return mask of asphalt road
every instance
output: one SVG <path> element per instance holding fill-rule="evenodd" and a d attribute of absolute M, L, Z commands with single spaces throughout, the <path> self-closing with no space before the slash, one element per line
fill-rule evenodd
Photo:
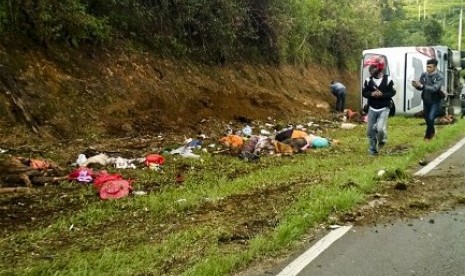
<path fill-rule="evenodd" d="M 345 275 L 371 275 L 402 275 L 443 276 L 465 276 L 465 208 L 434 214 L 419 219 L 407 221 L 401 221 L 392 224 L 367 227 L 353 227 L 344 235 L 333 243 L 297 273 L 286 271 L 286 267 L 280 268 L 279 276 L 304 275 L 332 276 Z M 465 141 L 461 144 L 447 151 L 416 172 L 420 175 L 451 174 L 465 175 Z M 295 262 L 289 261 L 287 268 L 292 267 Z"/>
<path fill-rule="evenodd" d="M 360 227 L 352 228 L 348 233 L 338 240 L 297 275 L 317 275 L 321 276 L 354 275 L 450 275 L 465 276 L 465 209 L 446 213 L 439 214 L 408 222 L 402 222 L 391 225 L 383 225 L 375 227 Z"/>

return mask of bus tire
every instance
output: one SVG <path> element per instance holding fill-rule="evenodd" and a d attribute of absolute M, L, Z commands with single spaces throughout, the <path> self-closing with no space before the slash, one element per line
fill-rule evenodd
<path fill-rule="evenodd" d="M 396 108 L 394 103 L 391 99 L 390 111 L 389 112 L 389 117 L 395 116 L 396 110 Z"/>

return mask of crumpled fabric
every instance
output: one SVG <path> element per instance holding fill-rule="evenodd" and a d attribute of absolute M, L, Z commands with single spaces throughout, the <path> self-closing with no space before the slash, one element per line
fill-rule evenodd
<path fill-rule="evenodd" d="M 219 143 L 231 149 L 238 149 L 242 148 L 244 142 L 244 138 L 238 135 L 226 135 L 218 140 Z"/>
<path fill-rule="evenodd" d="M 180 148 L 170 151 L 170 155 L 171 153 L 173 155 L 178 154 L 183 157 L 190 158 L 200 158 L 200 155 L 194 154 L 191 149 L 184 146 L 180 147 Z"/>
<path fill-rule="evenodd" d="M 309 136 L 309 134 L 307 132 L 299 130 L 293 130 L 292 133 L 291 138 L 304 138 Z"/>
<path fill-rule="evenodd" d="M 114 164 L 115 167 L 121 169 L 136 169 L 137 167 L 135 163 L 143 163 L 147 159 L 143 158 L 129 159 L 121 157 L 117 156 L 119 157 L 113 157 L 109 158 L 108 162 L 111 164 Z"/>
<path fill-rule="evenodd" d="M 99 191 L 105 182 L 116 180 L 120 180 L 124 178 L 119 174 L 109 174 L 108 172 L 104 171 L 102 171 L 95 177 L 94 184 L 93 184 L 95 189 Z"/>
<path fill-rule="evenodd" d="M 197 149 L 202 147 L 202 142 L 201 140 L 193 139 L 192 141 L 192 139 L 186 143 L 185 146 L 186 148 L 190 148 Z"/>
<path fill-rule="evenodd" d="M 117 199 L 127 197 L 132 189 L 130 182 L 130 181 L 122 179 L 117 179 L 119 180 L 112 180 L 104 182 L 101 187 L 99 191 L 99 195 L 101 199 Z"/>
<path fill-rule="evenodd" d="M 329 147 L 329 141 L 325 138 L 319 137 L 317 137 L 312 140 L 312 147 L 315 148 L 325 148 Z"/>
<path fill-rule="evenodd" d="M 38 159 L 30 159 L 30 167 L 34 169 L 41 170 L 45 170 L 50 168 L 50 164 L 47 161 Z"/>
<path fill-rule="evenodd" d="M 242 130 L 242 134 L 247 137 L 250 137 L 252 134 L 252 128 L 248 125 L 246 125 Z"/>
<path fill-rule="evenodd" d="M 87 158 L 85 154 L 79 154 L 77 160 L 75 162 L 76 165 L 80 166 L 87 161 Z"/>
<path fill-rule="evenodd" d="M 91 163 L 97 163 L 102 165 L 105 166 L 111 163 L 111 160 L 109 156 L 103 153 L 96 155 L 89 158 L 84 162 L 83 161 L 82 166 L 86 166 Z"/>
<path fill-rule="evenodd" d="M 257 154 L 261 152 L 268 152 L 274 151 L 274 146 L 272 143 L 272 139 L 268 137 L 264 136 L 260 136 L 258 141 L 256 145 L 255 146 L 254 153 Z"/>
<path fill-rule="evenodd" d="M 255 148 L 258 143 L 260 139 L 260 137 L 258 136 L 251 136 L 249 139 L 245 140 L 245 141 L 242 147 L 241 151 L 244 152 L 248 152 L 253 153 L 255 152 Z"/>
<path fill-rule="evenodd" d="M 358 125 L 351 123 L 341 123 L 341 128 L 344 129 L 352 129 L 356 127 Z"/>
<path fill-rule="evenodd" d="M 72 171 L 68 176 L 68 180 L 71 181 L 75 181 L 87 183 L 92 182 L 94 175 L 93 170 L 89 168 L 85 167 L 79 167 Z"/>

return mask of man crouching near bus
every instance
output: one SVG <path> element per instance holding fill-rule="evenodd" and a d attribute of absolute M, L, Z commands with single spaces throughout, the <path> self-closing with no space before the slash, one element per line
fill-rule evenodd
<path fill-rule="evenodd" d="M 389 116 L 391 99 L 396 93 L 393 81 L 391 77 L 383 73 L 384 65 L 384 60 L 378 59 L 370 63 L 369 71 L 370 77 L 365 79 L 362 91 L 363 97 L 367 98 L 368 102 L 367 136 L 369 143 L 369 151 L 370 155 L 377 155 L 379 150 L 387 143 L 387 121 Z"/>
<path fill-rule="evenodd" d="M 434 124 L 436 118 L 439 114 L 441 106 L 441 99 L 445 97 L 445 95 L 441 90 L 444 81 L 444 77 L 441 72 L 437 69 L 438 61 L 435 59 L 431 59 L 427 61 L 426 72 L 422 73 L 419 80 L 413 80 L 412 85 L 418 90 L 422 90 L 421 96 L 423 103 L 423 107 L 424 117 L 426 125 L 426 129 L 424 139 L 426 140 L 430 140 L 434 137 L 435 133 L 435 129 Z"/>

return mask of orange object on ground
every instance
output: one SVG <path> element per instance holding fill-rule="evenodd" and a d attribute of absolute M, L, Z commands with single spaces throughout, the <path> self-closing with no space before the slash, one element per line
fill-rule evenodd
<path fill-rule="evenodd" d="M 352 109 L 347 109 L 347 116 L 349 120 L 353 119 L 354 117 L 354 115 L 355 117 L 357 113 L 351 110 Z"/>
<path fill-rule="evenodd" d="M 227 135 L 227 136 L 220 138 L 219 141 L 223 145 L 232 149 L 238 149 L 242 148 L 244 142 L 243 138 L 237 135 Z"/>
<path fill-rule="evenodd" d="M 298 130 L 293 130 L 291 137 L 292 138 L 304 138 L 309 136 L 309 134 L 304 131 Z"/>
<path fill-rule="evenodd" d="M 30 159 L 30 167 L 34 169 L 41 170 L 49 169 L 50 168 L 50 164 L 46 161 L 38 159 Z"/>
<path fill-rule="evenodd" d="M 163 165 L 165 161 L 164 157 L 158 154 L 150 154 L 145 157 L 145 159 L 144 164 L 149 167 L 150 167 L 151 164 L 162 165 Z"/>

